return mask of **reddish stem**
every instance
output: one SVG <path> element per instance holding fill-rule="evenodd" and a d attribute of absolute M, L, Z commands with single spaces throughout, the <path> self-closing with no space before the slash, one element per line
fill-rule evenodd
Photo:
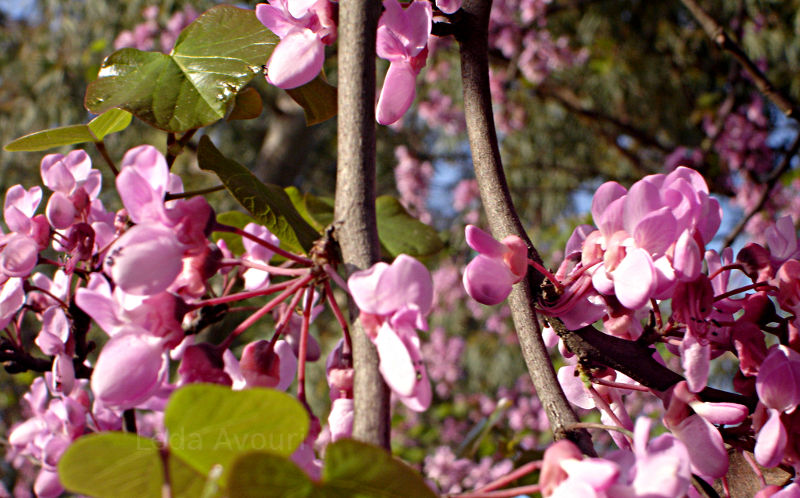
<path fill-rule="evenodd" d="M 540 460 L 536 460 L 525 464 L 514 470 L 508 474 L 474 491 L 477 492 L 487 492 L 496 490 L 520 478 L 529 474 L 535 470 L 540 469 L 543 462 Z"/>
<path fill-rule="evenodd" d="M 742 265 L 738 263 L 735 263 L 723 266 L 722 266 L 712 274 L 708 276 L 709 280 L 712 280 L 724 271 L 728 271 L 739 270 L 743 271 Z"/>
<path fill-rule="evenodd" d="M 533 485 L 529 485 L 506 489 L 498 491 L 480 492 L 471 492 L 454 495 L 449 495 L 458 498 L 512 498 L 521 495 L 537 493 L 541 491 L 541 486 L 537 484 Z"/>
<path fill-rule="evenodd" d="M 269 295 L 283 290 L 293 285 L 303 279 L 297 278 L 278 284 L 272 285 L 264 289 L 249 291 L 212 298 L 200 301 L 191 305 L 193 309 L 198 309 L 207 306 L 212 306 L 236 301 L 249 299 L 255 297 Z"/>
<path fill-rule="evenodd" d="M 298 351 L 298 372 L 297 370 L 298 379 L 297 396 L 299 401 L 307 406 L 305 395 L 305 371 L 307 348 L 311 311 L 313 304 L 313 292 L 308 291 L 303 311 L 300 340 Z"/>
<path fill-rule="evenodd" d="M 590 380 L 592 383 L 605 386 L 614 388 L 634 390 L 638 391 L 647 392 L 652 392 L 649 388 L 637 384 L 635 385 L 627 384 L 598 378 L 594 378 Z"/>
<path fill-rule="evenodd" d="M 290 295 L 295 293 L 302 287 L 306 285 L 312 280 L 313 276 L 310 273 L 306 276 L 294 281 L 295 283 L 288 288 L 249 317 L 239 324 L 220 345 L 221 350 L 228 348 L 234 339 L 257 321 L 267 314 Z"/>
<path fill-rule="evenodd" d="M 291 253 L 281 248 L 243 230 L 237 227 L 222 224 L 217 222 L 212 230 L 216 231 L 234 233 L 243 237 L 251 240 L 261 245 L 286 258 L 307 266 L 311 266 L 313 263 L 310 259 Z"/>
<path fill-rule="evenodd" d="M 301 275 L 308 272 L 309 268 L 292 268 L 276 267 L 276 266 L 249 261 L 245 259 L 235 260 L 235 264 L 241 265 L 243 267 L 261 270 L 272 274 L 288 276 L 294 276 Z M 223 264 L 234 260 L 223 260 Z"/>
<path fill-rule="evenodd" d="M 540 273 L 550 280 L 560 293 L 563 293 L 564 287 L 554 275 L 542 265 L 533 260 L 529 258 L 527 263 Z"/>
<path fill-rule="evenodd" d="M 735 289 L 719 295 L 714 297 L 715 302 L 735 295 L 746 291 L 756 289 L 762 286 L 764 291 L 768 290 L 772 290 L 777 291 L 778 289 L 770 285 L 766 282 L 756 282 L 756 283 Z"/>
<path fill-rule="evenodd" d="M 342 328 L 344 339 L 343 355 L 351 353 L 352 349 L 352 343 L 348 325 L 339 306 L 334 297 L 330 282 L 326 280 L 324 283 L 325 289 L 325 296 L 338 322 Z"/>

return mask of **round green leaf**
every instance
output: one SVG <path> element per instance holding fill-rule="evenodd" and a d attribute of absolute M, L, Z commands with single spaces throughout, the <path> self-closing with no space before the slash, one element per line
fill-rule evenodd
<path fill-rule="evenodd" d="M 272 454 L 259 452 L 242 455 L 236 459 L 231 468 L 227 481 L 229 495 L 241 498 L 286 497 L 299 498 L 325 495 L 316 491 L 314 484 L 304 472 L 291 461 L 286 458 Z"/>
<path fill-rule="evenodd" d="M 329 445 L 326 449 L 323 473 L 325 497 L 382 497 L 403 498 L 411 496 L 421 498 L 428 497 L 435 498 L 435 494 L 425 483 L 420 474 L 402 462 L 394 458 L 384 449 L 353 440 L 344 439 Z"/>
<path fill-rule="evenodd" d="M 225 471 L 240 453 L 253 451 L 267 451 L 281 455 L 290 455 L 306 437 L 309 426 L 309 418 L 304 407 L 292 397 L 279 391 L 264 389 L 251 389 L 240 391 L 233 391 L 228 387 L 210 384 L 191 384 L 173 393 L 165 412 L 165 424 L 168 434 L 167 444 L 171 455 L 177 456 L 202 474 L 207 475 L 215 465 L 220 465 Z"/>
<path fill-rule="evenodd" d="M 161 485 L 164 480 L 163 466 L 156 443 L 152 440 L 121 432 L 107 432 L 86 435 L 73 442 L 62 456 L 58 464 L 59 478 L 63 486 L 70 491 L 97 497 L 132 498 L 161 498 Z"/>
<path fill-rule="evenodd" d="M 121 109 L 110 109 L 91 120 L 87 126 L 94 136 L 96 141 L 101 141 L 106 135 L 124 130 L 130 123 L 132 119 L 132 114 Z"/>
<path fill-rule="evenodd" d="M 103 62 L 97 79 L 88 86 L 85 101 L 88 110 L 97 113 L 116 107 L 125 109 L 151 125 L 169 132 L 182 132 L 204 126 L 224 117 L 230 101 L 261 69 L 268 59 L 278 39 L 256 18 L 254 12 L 222 4 L 207 11 L 186 28 L 179 37 L 171 54 L 141 51 L 131 48 L 124 48 L 113 53 Z"/>

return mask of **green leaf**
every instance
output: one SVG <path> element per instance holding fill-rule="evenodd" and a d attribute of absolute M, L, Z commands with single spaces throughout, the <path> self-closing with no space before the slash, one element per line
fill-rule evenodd
<path fill-rule="evenodd" d="M 113 53 L 103 62 L 97 79 L 88 86 L 84 104 L 90 111 L 100 113 L 116 106 L 126 110 L 153 126 L 171 132 L 182 132 L 207 125 L 224 117 L 230 101 L 256 74 L 260 73 L 278 39 L 255 16 L 254 11 L 223 5 L 208 10 L 185 29 L 178 38 L 171 54 L 141 51 L 131 48 L 124 48 Z"/>
<path fill-rule="evenodd" d="M 384 449 L 353 440 L 344 439 L 331 444 L 326 449 L 323 476 L 327 496 L 356 497 L 436 497 L 417 472 L 402 462 L 394 458 Z"/>
<path fill-rule="evenodd" d="M 128 127 L 132 120 L 132 115 L 124 110 L 115 108 L 107 111 L 94 118 L 87 125 L 89 129 L 99 142 L 107 135 L 121 131 Z"/>
<path fill-rule="evenodd" d="M 232 465 L 230 474 L 227 480 L 229 494 L 238 498 L 260 498 L 269 496 L 298 498 L 326 495 L 315 490 L 315 485 L 301 469 L 289 459 L 272 454 L 260 452 L 241 455 Z"/>
<path fill-rule="evenodd" d="M 417 472 L 392 456 L 381 448 L 352 440 L 341 440 L 331 444 L 326 449 L 322 483 L 313 483 L 304 472 L 288 459 L 268 453 L 253 453 L 240 456 L 233 464 L 227 480 L 230 495 L 243 498 L 270 496 L 280 497 L 309 498 L 372 498 L 376 497 L 393 498 L 403 498 L 408 497 L 423 498 L 436 496 Z"/>
<path fill-rule="evenodd" d="M 223 224 L 236 227 L 242 229 L 248 224 L 252 222 L 257 222 L 252 217 L 244 213 L 237 211 L 228 211 L 217 215 L 217 221 Z M 214 232 L 214 241 L 221 239 L 225 240 L 227 246 L 234 255 L 242 255 L 245 251 L 242 241 L 242 237 L 233 233 L 223 232 Z"/>
<path fill-rule="evenodd" d="M 131 434 L 119 432 L 106 432 L 83 436 L 71 444 L 62 456 L 58 463 L 59 479 L 64 487 L 73 492 L 99 497 L 124 497 L 161 498 L 161 486 L 164 480 L 163 467 L 156 442 Z"/>
<path fill-rule="evenodd" d="M 263 109 L 263 103 L 260 95 L 257 90 L 251 87 L 246 87 L 237 94 L 234 101 L 233 109 L 226 119 L 227 121 L 255 119 L 260 116 Z"/>
<path fill-rule="evenodd" d="M 334 201 L 332 198 L 315 196 L 309 193 L 303 194 L 294 186 L 289 186 L 285 190 L 294 206 L 303 218 L 314 228 L 321 233 L 324 229 L 333 222 L 334 206 Z"/>
<path fill-rule="evenodd" d="M 216 464 L 226 470 L 240 453 L 258 450 L 286 456 L 291 454 L 306 437 L 309 426 L 309 420 L 306 410 L 292 397 L 279 391 L 264 389 L 251 389 L 233 392 L 229 387 L 211 384 L 193 384 L 184 387 L 173 394 L 166 409 L 164 422 L 167 429 L 170 454 L 178 457 L 200 473 L 206 476 Z"/>
<path fill-rule="evenodd" d="M 57 147 L 81 143 L 101 141 L 106 135 L 123 130 L 128 126 L 132 118 L 129 113 L 118 109 L 112 109 L 96 117 L 87 124 L 73 125 L 35 132 L 16 139 L 5 146 L 4 151 L 39 151 Z"/>
<path fill-rule="evenodd" d="M 308 83 L 297 88 L 286 90 L 287 94 L 304 109 L 307 126 L 309 126 L 323 122 L 333 117 L 337 114 L 337 89 L 326 81 L 324 74 L 320 74 L 314 79 Z"/>
<path fill-rule="evenodd" d="M 295 208 L 286 192 L 280 186 L 262 183 L 244 166 L 222 155 L 206 135 L 200 138 L 198 150 L 198 161 L 200 169 L 214 171 L 235 199 L 261 223 L 280 239 L 282 248 L 292 251 L 308 251 L 320 234 L 304 220 Z"/>
<path fill-rule="evenodd" d="M 418 220 L 409 214 L 396 198 L 389 196 L 381 196 L 376 199 L 376 212 L 379 238 L 382 245 L 389 253 L 392 258 L 400 254 L 406 254 L 416 257 L 420 257 L 432 255 L 443 248 L 443 244 L 436 230 Z"/>

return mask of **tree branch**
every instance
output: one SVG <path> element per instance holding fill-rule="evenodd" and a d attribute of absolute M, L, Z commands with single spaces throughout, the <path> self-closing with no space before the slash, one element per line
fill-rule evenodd
<path fill-rule="evenodd" d="M 376 156 L 375 137 L 375 83 L 376 32 L 381 3 L 374 0 L 340 0 L 339 5 L 338 134 L 338 163 L 335 205 L 336 235 L 341 248 L 344 261 L 350 271 L 367 268 L 379 260 L 380 254 L 375 211 Z M 357 322 L 353 332 L 354 388 L 354 417 L 353 436 L 359 440 L 389 448 L 389 392 L 378 370 L 377 352 Z M 351 300 L 350 311 L 353 317 L 357 312 Z"/>
<path fill-rule="evenodd" d="M 765 188 L 755 206 L 753 206 L 725 238 L 723 242 L 723 247 L 729 247 L 741 233 L 743 231 L 750 219 L 763 209 L 770 197 L 772 190 L 780 179 L 782 175 L 790 169 L 793 157 L 797 154 L 800 149 L 800 134 L 799 134 L 785 154 L 781 162 L 768 178 L 764 186 Z"/>
<path fill-rule="evenodd" d="M 460 48 L 462 80 L 467 130 L 480 193 L 493 235 L 499 239 L 514 233 L 526 240 L 531 258 L 541 264 L 541 259 L 527 236 L 513 205 L 502 166 L 493 119 L 489 87 L 488 44 L 488 24 L 491 0 L 467 0 L 462 7 L 463 12 L 457 36 Z M 534 310 L 535 291 L 542 282 L 542 275 L 531 271 L 528 278 L 514 287 L 509 299 L 512 315 L 522 351 L 529 373 L 547 415 L 556 438 L 568 438 L 578 444 L 584 453 L 595 455 L 589 433 L 584 429 L 568 429 L 579 421 L 560 387 L 547 350 L 542 341 L 538 320 Z"/>
<path fill-rule="evenodd" d="M 741 47 L 737 44 L 717 21 L 713 18 L 694 0 L 681 0 L 682 4 L 688 9 L 712 41 L 723 50 L 728 52 L 739 62 L 754 81 L 757 88 L 789 118 L 797 119 L 800 113 L 796 104 L 786 95 L 777 89 L 766 76 L 747 55 Z"/>

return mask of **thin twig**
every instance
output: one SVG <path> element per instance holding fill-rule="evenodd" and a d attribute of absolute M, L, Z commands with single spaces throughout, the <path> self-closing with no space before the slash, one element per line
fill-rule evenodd
<path fill-rule="evenodd" d="M 97 149 L 108 165 L 115 177 L 118 176 L 119 172 L 113 160 L 110 156 L 107 150 L 103 141 L 103 140 L 94 142 Z"/>
<path fill-rule="evenodd" d="M 712 41 L 725 51 L 729 52 L 742 66 L 755 83 L 758 89 L 782 111 L 788 117 L 796 120 L 799 114 L 797 105 L 786 95 L 775 87 L 767 77 L 747 55 L 740 45 L 736 43 L 719 23 L 712 17 L 694 0 L 681 0 L 683 4 L 691 13 Z"/>
<path fill-rule="evenodd" d="M 790 170 L 793 157 L 797 154 L 800 149 L 800 132 L 794 141 L 778 166 L 771 174 L 764 186 L 764 190 L 761 194 L 757 203 L 747 213 L 731 231 L 726 237 L 723 242 L 723 248 L 730 246 L 743 231 L 749 221 L 759 212 L 763 209 L 770 197 L 771 192 L 784 173 Z"/>

